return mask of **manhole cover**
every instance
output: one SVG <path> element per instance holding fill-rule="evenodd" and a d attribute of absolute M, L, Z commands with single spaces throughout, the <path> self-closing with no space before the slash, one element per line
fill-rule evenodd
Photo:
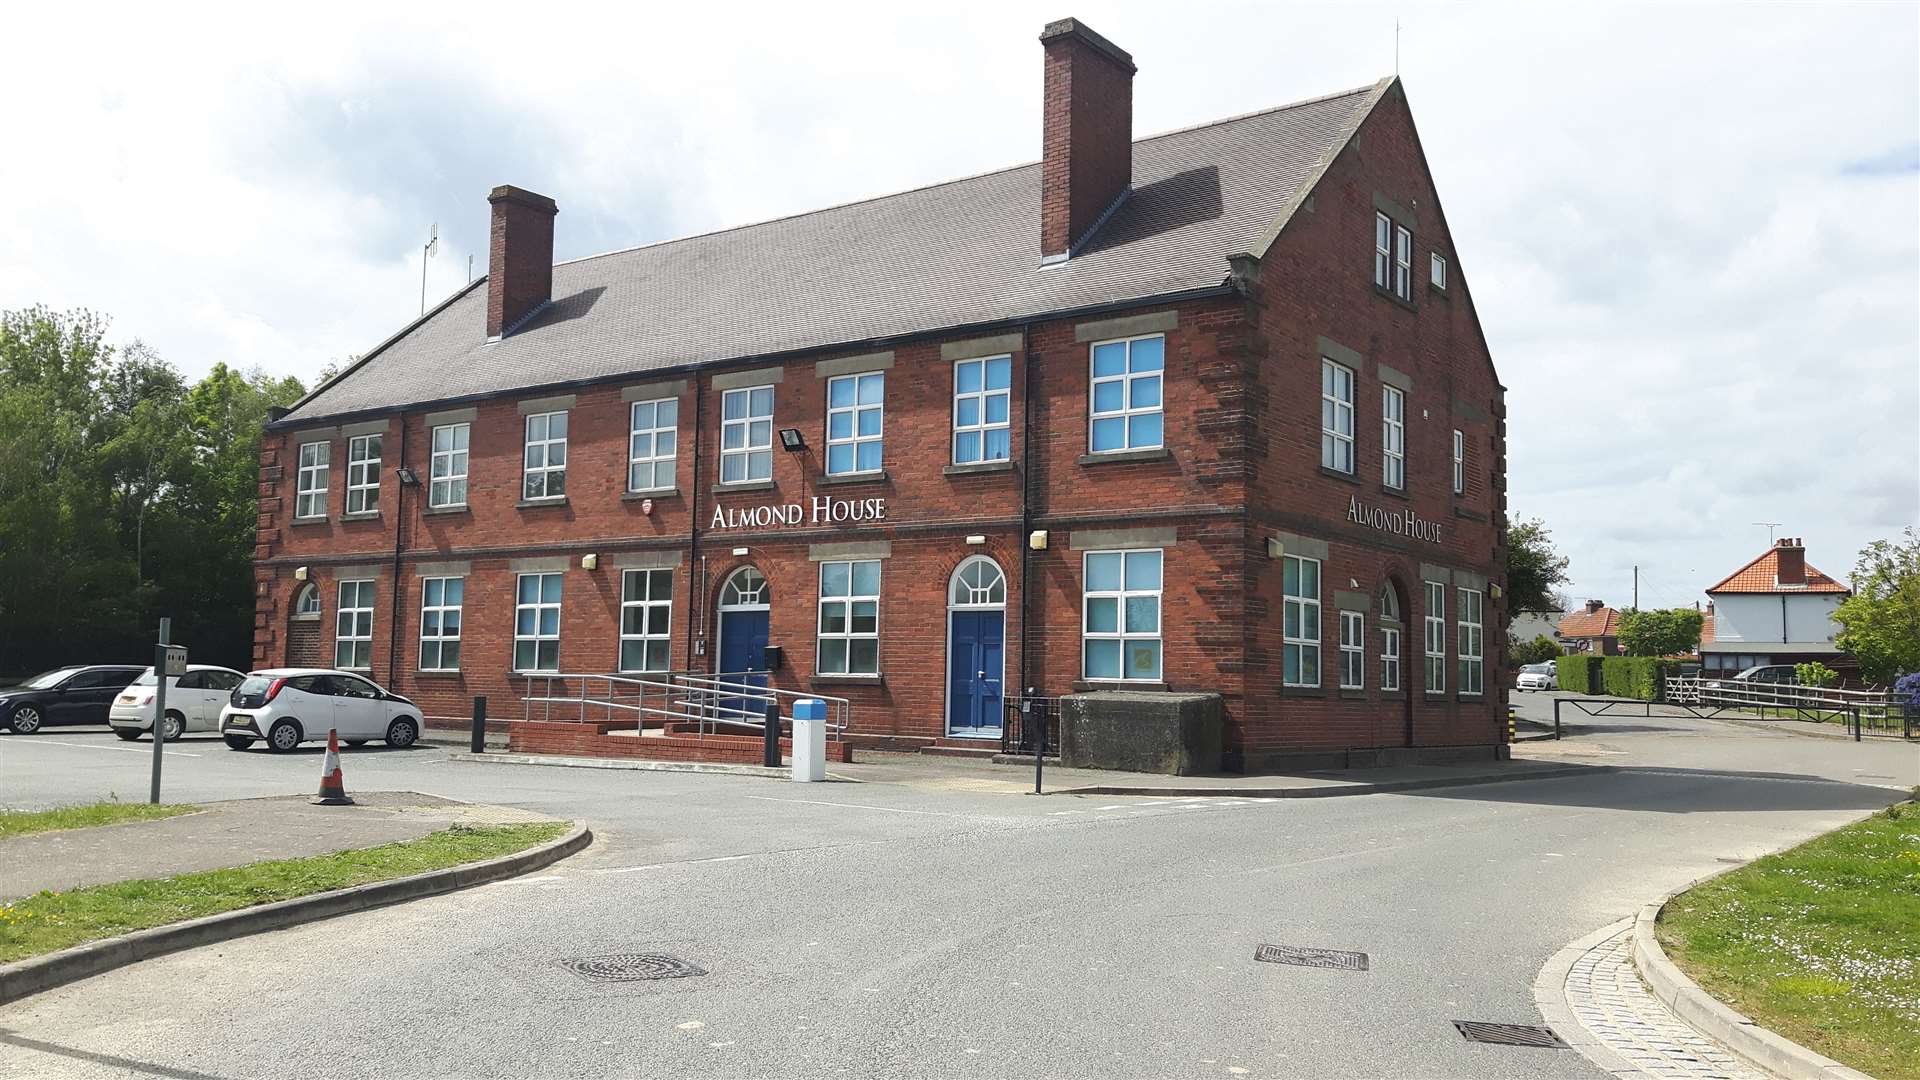
<path fill-rule="evenodd" d="M 702 976 L 709 972 L 700 966 L 670 955 L 654 953 L 631 953 L 562 960 L 561 965 L 584 978 L 603 981 L 643 981 Z"/>
<path fill-rule="evenodd" d="M 1255 961 L 1325 969 L 1352 971 L 1369 971 L 1369 962 L 1367 954 L 1359 952 L 1297 947 L 1281 945 L 1261 945 L 1255 955 Z"/>
<path fill-rule="evenodd" d="M 1543 1026 L 1461 1021 L 1454 1021 L 1454 1026 L 1466 1038 L 1472 1041 L 1492 1044 L 1549 1048 L 1570 1048 L 1550 1029 Z"/>

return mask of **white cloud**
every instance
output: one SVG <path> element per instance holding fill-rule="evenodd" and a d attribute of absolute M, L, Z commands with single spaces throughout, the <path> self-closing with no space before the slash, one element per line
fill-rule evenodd
<path fill-rule="evenodd" d="M 1814 564 L 1844 574 L 1857 547 L 1920 516 L 1920 217 L 1916 213 L 1920 9 L 1907 5 L 1612 8 L 1563 6 L 1239 7 L 1099 3 L 1073 11 L 1137 56 L 1136 131 L 1144 134 L 1371 82 L 1393 66 L 1393 20 L 1401 19 L 1401 69 L 1509 401 L 1512 512 L 1545 517 L 1575 563 L 1576 591 L 1624 603 L 1638 562 L 1644 602 L 1681 603 L 1761 549 L 1766 519 L 1808 538 Z M 507 181 L 553 194 L 559 203 L 562 258 L 786 214 L 1036 158 L 1041 13 L 1021 4 L 913 11 L 895 5 L 549 8 L 468 4 L 209 10 L 42 7 L 12 13 L 0 92 L 9 103 L 9 152 L 0 158 L 0 305 L 93 306 L 194 375 L 219 360 L 311 377 L 325 361 L 370 349 L 417 311 L 426 226 L 441 224 L 442 252 L 428 268 L 430 301 L 484 269 L 487 187 Z"/>

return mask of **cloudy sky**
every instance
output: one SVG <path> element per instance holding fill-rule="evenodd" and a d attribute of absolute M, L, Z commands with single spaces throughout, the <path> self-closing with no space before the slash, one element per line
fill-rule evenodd
<path fill-rule="evenodd" d="M 430 303 L 484 270 L 488 187 L 511 182 L 558 198 L 558 257 L 569 258 L 804 210 L 1034 159 L 1039 147 L 1040 28 L 1048 18 L 1075 14 L 1136 55 L 1136 133 L 1142 135 L 1370 83 L 1399 65 L 1509 399 L 1511 513 L 1545 518 L 1574 567 L 1572 593 L 1625 605 L 1639 563 L 1642 605 L 1682 605 L 1766 546 L 1765 520 L 1807 540 L 1812 564 L 1844 576 L 1859 546 L 1920 520 L 1920 6 L 1328 6 L 1087 3 L 1063 9 L 873 6 L 753 5 L 493 8 L 470 2 L 433 11 L 425 4 L 207 11 L 43 5 L 11 13 L 0 87 L 10 115 L 0 166 L 0 306 L 83 306 L 111 314 L 118 339 L 141 338 L 192 375 L 220 361 L 312 378 L 324 363 L 366 351 L 417 313 L 426 231 L 437 221 L 443 246 L 426 268 Z"/>

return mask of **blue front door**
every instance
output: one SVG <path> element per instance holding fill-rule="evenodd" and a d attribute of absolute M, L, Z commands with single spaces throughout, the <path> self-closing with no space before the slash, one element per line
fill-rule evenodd
<path fill-rule="evenodd" d="M 1004 632 L 1004 611 L 959 611 L 951 612 L 951 639 L 948 697 L 948 731 L 951 736 L 997 737 L 1001 727 Z"/>
<path fill-rule="evenodd" d="M 720 674 L 732 681 L 762 687 L 767 686 L 765 651 L 769 636 L 770 613 L 765 610 L 722 611 L 720 630 Z M 739 711 L 759 713 L 764 703 L 736 698 L 722 699 L 723 719 L 747 719 L 739 715 Z"/>

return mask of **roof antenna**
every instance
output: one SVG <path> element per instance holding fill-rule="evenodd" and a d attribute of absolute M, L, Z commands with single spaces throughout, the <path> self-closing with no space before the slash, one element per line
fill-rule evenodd
<path fill-rule="evenodd" d="M 1761 521 L 1750 523 L 1755 526 L 1769 527 L 1769 547 L 1771 548 L 1775 542 L 1775 530 L 1783 523 L 1775 522 Z"/>
<path fill-rule="evenodd" d="M 470 252 L 466 259 L 467 283 L 470 285 L 472 281 L 472 270 L 473 256 Z"/>
<path fill-rule="evenodd" d="M 437 253 L 438 239 L 438 229 L 436 221 L 431 227 L 429 241 L 423 246 L 422 281 L 420 299 L 420 314 L 424 316 L 424 303 L 425 299 L 428 259 Z"/>
<path fill-rule="evenodd" d="M 1396 16 L 1395 25 L 1395 62 L 1394 73 L 1397 78 L 1399 72 L 1399 68 L 1400 50 L 1399 46 L 1400 40 L 1400 20 Z"/>

